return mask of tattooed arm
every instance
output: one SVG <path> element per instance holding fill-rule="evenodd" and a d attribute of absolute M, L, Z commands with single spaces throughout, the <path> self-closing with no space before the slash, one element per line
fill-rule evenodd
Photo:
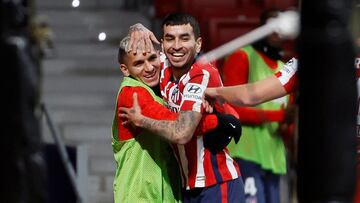
<path fill-rule="evenodd" d="M 134 54 L 139 53 L 143 53 L 143 54 L 147 52 L 149 53 L 155 50 L 154 49 L 153 43 L 158 44 L 159 46 L 160 43 L 152 32 L 141 24 L 139 23 L 138 23 L 133 25 L 129 28 L 128 37 L 129 35 L 130 39 L 127 49 L 128 52 L 132 52 Z"/>
<path fill-rule="evenodd" d="M 180 111 L 177 120 L 173 121 L 157 120 L 146 117 L 143 117 L 140 123 L 140 127 L 147 129 L 160 136 L 168 140 L 173 143 L 180 144 L 186 144 L 192 137 L 198 124 L 202 118 L 202 114 L 197 112 L 191 111 Z"/>
<path fill-rule="evenodd" d="M 121 107 L 120 110 L 121 114 L 119 116 L 127 120 L 127 121 L 122 124 L 127 124 L 131 123 L 138 127 L 144 128 L 166 139 L 173 143 L 180 144 L 186 144 L 192 137 L 194 133 L 197 126 L 202 118 L 202 114 L 197 112 L 191 111 L 181 111 L 175 121 L 159 120 L 153 119 L 145 116 L 141 114 L 141 109 L 138 103 L 137 94 L 133 94 L 133 104 L 132 108 Z"/>

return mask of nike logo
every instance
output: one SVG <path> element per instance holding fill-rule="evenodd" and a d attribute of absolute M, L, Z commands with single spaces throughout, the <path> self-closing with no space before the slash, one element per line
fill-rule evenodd
<path fill-rule="evenodd" d="M 231 123 L 228 123 L 232 126 L 231 127 L 235 129 L 237 127 Z"/>

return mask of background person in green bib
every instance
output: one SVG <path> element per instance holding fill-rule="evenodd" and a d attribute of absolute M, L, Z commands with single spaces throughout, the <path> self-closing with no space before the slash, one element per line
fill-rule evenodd
<path fill-rule="evenodd" d="M 223 123 L 223 121 L 218 120 L 218 116 L 211 114 L 204 116 L 196 129 L 191 129 L 195 126 L 185 126 L 181 125 L 181 121 L 176 121 L 178 114 L 170 111 L 164 106 L 158 91 L 160 65 L 159 54 L 158 50 L 151 50 L 150 52 L 135 54 L 127 52 L 126 48 L 129 42 L 129 38 L 125 37 L 120 43 L 118 58 L 120 64 L 120 68 L 124 75 L 117 97 L 115 114 L 112 129 L 113 133 L 112 140 L 112 144 L 115 160 L 117 165 L 114 182 L 114 196 L 115 202 L 182 202 L 181 187 L 181 182 L 178 165 L 170 146 L 165 139 L 175 142 L 167 137 L 156 136 L 152 135 L 149 131 L 129 125 L 122 125 L 125 121 L 119 117 L 118 110 L 122 107 L 132 107 L 135 99 L 140 107 L 143 114 L 154 119 L 174 121 L 174 125 L 179 125 L 183 126 L 183 130 L 176 135 L 173 139 L 178 140 L 182 137 L 190 136 L 186 132 L 194 132 L 201 135 L 216 129 L 219 123 Z M 133 97 L 135 92 L 138 97 Z"/>
<path fill-rule="evenodd" d="M 287 96 L 252 107 L 235 107 L 244 126 L 242 138 L 238 144 L 230 143 L 229 148 L 232 157 L 239 163 L 243 176 L 245 191 L 246 202 L 271 203 L 276 203 L 280 202 L 280 194 L 279 185 L 280 175 L 286 174 L 286 150 L 282 138 L 278 132 L 284 120 L 285 114 L 283 107 L 289 103 Z M 256 82 L 274 74 L 283 66 L 282 57 L 283 50 L 281 49 L 282 41 L 275 32 L 266 38 L 238 50 L 229 56 L 224 63 L 223 72 L 224 86 L 230 86 Z M 264 12 L 260 18 L 261 24 L 265 24 L 267 19 L 277 16 L 278 10 L 272 9 Z"/>

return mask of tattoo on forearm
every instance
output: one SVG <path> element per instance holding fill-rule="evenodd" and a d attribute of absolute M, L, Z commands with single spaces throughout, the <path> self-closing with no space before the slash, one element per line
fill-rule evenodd
<path fill-rule="evenodd" d="M 189 111 L 181 111 L 176 121 L 157 120 L 146 117 L 142 119 L 141 124 L 142 127 L 149 130 L 166 139 L 172 142 L 176 142 L 182 139 L 186 139 L 187 140 L 192 137 L 193 134 L 197 126 L 198 122 L 201 118 L 197 118 L 197 112 Z"/>

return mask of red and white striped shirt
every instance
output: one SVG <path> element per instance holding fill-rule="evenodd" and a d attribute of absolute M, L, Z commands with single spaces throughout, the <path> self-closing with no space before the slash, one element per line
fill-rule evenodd
<path fill-rule="evenodd" d="M 227 149 L 212 155 L 210 151 L 204 148 L 203 140 L 203 136 L 193 136 L 187 144 L 183 145 L 175 145 L 173 147 L 182 171 L 182 175 L 184 186 L 188 189 L 207 187 L 219 183 L 238 178 L 240 175 L 240 171 L 238 166 L 235 161 L 231 158 Z M 200 66 L 196 64 L 193 65 L 186 75 L 185 73 L 178 81 L 172 81 L 172 70 L 169 66 L 168 61 L 164 60 L 162 64 L 160 83 L 160 87 L 163 98 L 169 109 L 175 112 L 184 111 L 193 111 L 203 113 L 202 101 L 202 97 L 206 88 L 222 86 L 221 79 L 217 69 L 210 64 Z"/>

